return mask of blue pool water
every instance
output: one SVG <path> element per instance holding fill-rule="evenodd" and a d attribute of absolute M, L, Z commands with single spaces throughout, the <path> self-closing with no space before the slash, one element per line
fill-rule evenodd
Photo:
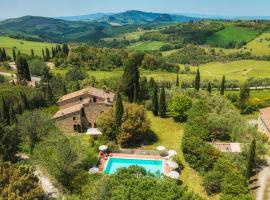
<path fill-rule="evenodd" d="M 163 173 L 163 161 L 161 160 L 150 160 L 138 159 L 124 158 L 110 157 L 108 161 L 105 169 L 105 173 L 109 174 L 113 174 L 117 169 L 125 167 L 128 167 L 132 165 L 136 165 L 144 168 L 152 173 L 157 173 L 157 172 L 161 174 Z"/>

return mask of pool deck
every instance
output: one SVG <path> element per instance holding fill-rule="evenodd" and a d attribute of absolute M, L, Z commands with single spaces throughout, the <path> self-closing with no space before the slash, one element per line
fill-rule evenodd
<path fill-rule="evenodd" d="M 162 173 L 166 174 L 171 171 L 173 171 L 173 169 L 166 164 L 166 162 L 167 160 L 160 156 L 156 155 L 147 155 L 131 154 L 116 153 L 112 153 L 111 152 L 110 157 L 128 158 L 141 159 L 158 160 L 163 160 L 164 162 L 164 172 Z M 100 160 L 100 164 L 99 166 L 100 172 L 103 172 L 105 168 L 107 162 L 109 158 L 108 156 L 107 160 L 103 159 Z"/>

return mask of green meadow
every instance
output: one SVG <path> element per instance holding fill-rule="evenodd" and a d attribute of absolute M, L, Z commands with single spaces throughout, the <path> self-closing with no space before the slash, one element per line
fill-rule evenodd
<path fill-rule="evenodd" d="M 51 49 L 51 47 L 56 45 L 58 44 L 52 43 L 39 42 L 31 41 L 27 41 L 20 39 L 15 39 L 8 37 L 4 36 L 0 36 L 0 48 L 5 48 L 6 51 L 8 55 L 12 56 L 12 49 L 15 48 L 16 48 L 17 52 L 18 50 L 22 53 L 26 54 L 30 54 L 31 53 L 31 49 L 33 49 L 36 55 L 42 55 L 42 49 L 46 47 L 49 47 L 47 48 Z"/>
<path fill-rule="evenodd" d="M 224 74 L 227 79 L 231 79 L 238 80 L 242 82 L 251 77 L 259 77 L 263 78 L 270 77 L 270 61 L 264 61 L 244 60 L 240 60 L 242 61 L 237 61 L 225 63 L 217 62 L 205 64 L 200 66 L 201 79 L 207 79 L 211 80 L 216 79 L 221 79 Z M 163 81 L 175 81 L 176 75 L 175 73 L 164 72 L 160 71 L 155 71 L 141 70 L 140 75 L 148 78 L 152 77 L 159 81 L 165 80 Z M 113 77 L 120 77 L 124 71 L 120 70 L 115 70 L 113 71 L 86 71 L 91 76 L 95 76 L 98 80 L 103 79 L 107 79 Z M 194 79 L 195 74 L 179 74 L 180 79 L 189 80 Z M 58 69 L 53 69 L 53 73 L 65 74 L 67 70 L 65 69 Z M 196 71 L 197 67 L 191 66 L 191 71 Z M 181 65 L 180 68 L 184 68 Z"/>
<path fill-rule="evenodd" d="M 128 47 L 129 50 L 140 51 L 150 51 L 159 50 L 163 45 L 167 44 L 167 43 L 155 41 L 151 42 L 140 42 L 132 44 Z"/>
<path fill-rule="evenodd" d="M 229 26 L 222 30 L 215 33 L 207 39 L 207 44 L 214 46 L 224 47 L 228 45 L 231 41 L 234 41 L 239 44 L 241 41 L 245 41 L 248 42 L 254 39 L 259 33 L 260 32 L 253 29 L 240 27 L 233 26 Z"/>

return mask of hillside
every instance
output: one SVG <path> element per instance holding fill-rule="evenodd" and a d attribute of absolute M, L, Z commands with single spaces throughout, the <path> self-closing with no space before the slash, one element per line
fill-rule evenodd
<path fill-rule="evenodd" d="M 7 35 L 20 38 L 24 38 L 30 40 L 58 42 L 94 42 L 106 37 L 123 33 L 130 32 L 136 30 L 137 26 L 130 26 L 114 27 L 107 23 L 97 22 L 68 21 L 64 20 L 51 18 L 32 16 L 25 16 L 20 18 L 11 19 L 0 22 L 0 34 Z"/>
<path fill-rule="evenodd" d="M 99 13 L 86 15 L 65 17 L 59 17 L 56 19 L 62 19 L 72 21 L 91 21 L 106 22 L 115 25 L 140 24 L 158 23 L 179 22 L 188 22 L 194 20 L 198 20 L 198 18 L 194 17 L 190 17 L 178 14 L 172 14 L 158 13 L 146 12 L 134 10 L 130 10 L 130 11 L 112 14 L 113 13 Z"/>
<path fill-rule="evenodd" d="M 133 11 L 128 11 L 121 13 L 101 17 L 98 21 L 102 22 L 106 22 L 112 24 L 124 25 L 129 24 L 144 24 L 155 23 L 174 22 L 187 22 L 198 19 L 193 17 L 188 17 L 181 15 L 164 14 L 158 13 L 145 12 L 132 10 Z"/>
<path fill-rule="evenodd" d="M 0 37 L 0 48 L 5 48 L 6 51 L 9 56 L 12 56 L 12 49 L 15 48 L 16 48 L 17 52 L 18 50 L 22 53 L 25 54 L 29 54 L 31 53 L 31 49 L 33 49 L 36 55 L 42 55 L 42 49 L 44 49 L 46 47 L 50 49 L 51 49 L 51 47 L 56 45 L 58 44 L 53 43 L 39 42 L 31 41 L 27 41 L 20 39 L 14 39 L 9 37 L 1 36 Z"/>

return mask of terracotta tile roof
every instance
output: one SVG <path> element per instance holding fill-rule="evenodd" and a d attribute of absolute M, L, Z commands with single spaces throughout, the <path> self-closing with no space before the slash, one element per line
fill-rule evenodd
<path fill-rule="evenodd" d="M 54 114 L 53 119 L 55 119 L 69 114 L 80 111 L 80 110 L 83 106 L 82 104 L 78 104 L 64 109 L 62 109 L 55 113 L 55 116 Z"/>
<path fill-rule="evenodd" d="M 68 94 L 61 97 L 58 102 L 66 101 L 66 100 L 81 96 L 89 94 L 87 95 L 90 95 L 95 96 L 103 99 L 106 100 L 109 98 L 110 102 L 113 102 L 115 94 L 111 92 L 103 90 L 104 89 L 99 89 L 92 87 L 88 87 L 81 90 L 71 93 Z"/>
<path fill-rule="evenodd" d="M 268 130 L 270 130 L 270 107 L 267 107 L 259 110 L 260 114 L 260 118 Z"/>

